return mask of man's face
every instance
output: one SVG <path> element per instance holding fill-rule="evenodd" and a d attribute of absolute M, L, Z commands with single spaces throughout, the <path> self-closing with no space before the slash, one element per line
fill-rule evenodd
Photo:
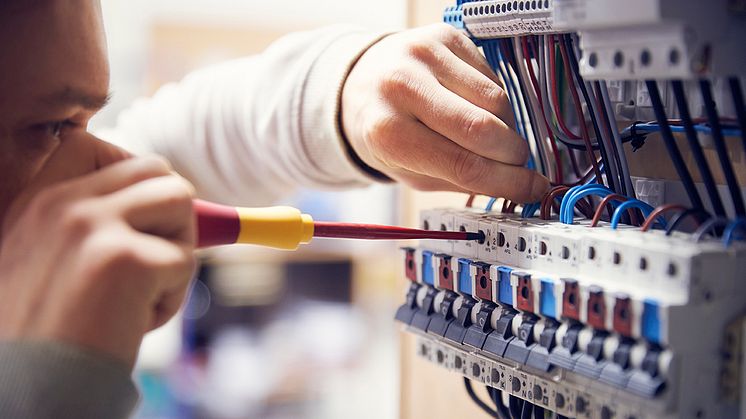
<path fill-rule="evenodd" d="M 108 95 L 109 73 L 99 0 L 0 0 L 0 220 L 2 220 L 9 204 L 34 175 L 60 142 L 67 136 L 86 129 L 88 121 L 105 103 Z"/>

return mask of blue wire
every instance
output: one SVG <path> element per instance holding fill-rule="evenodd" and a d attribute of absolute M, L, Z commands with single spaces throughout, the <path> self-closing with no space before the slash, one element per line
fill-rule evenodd
<path fill-rule="evenodd" d="M 567 224 L 573 224 L 573 215 L 575 206 L 579 200 L 586 196 L 593 195 L 604 197 L 615 192 L 606 187 L 598 184 L 588 184 L 571 188 L 563 199 L 560 211 L 560 222 Z"/>
<path fill-rule="evenodd" d="M 660 132 L 660 127 L 658 124 L 644 123 L 634 125 L 631 127 L 625 128 L 622 133 L 625 135 L 631 135 L 632 131 L 648 133 Z M 740 137 L 742 132 L 738 129 L 723 129 L 722 131 L 724 136 L 729 137 Z M 712 129 L 708 126 L 704 124 L 698 124 L 694 126 L 695 131 L 707 134 L 712 134 Z M 680 133 L 684 133 L 686 128 L 682 126 L 672 125 L 670 127 L 673 132 Z"/>
<path fill-rule="evenodd" d="M 522 218 L 531 218 L 535 216 L 536 211 L 540 209 L 540 203 L 529 203 L 531 204 L 526 204 L 523 209 L 521 215 Z"/>
<path fill-rule="evenodd" d="M 653 207 L 642 201 L 636 199 L 632 199 L 621 204 L 615 210 L 611 219 L 611 228 L 616 230 L 623 214 L 630 208 L 637 208 L 641 210 L 645 216 L 647 218 L 654 209 Z"/>
<path fill-rule="evenodd" d="M 726 246 L 730 246 L 732 241 L 734 237 L 735 232 L 739 229 L 746 231 L 746 218 L 739 218 L 728 225 L 728 226 L 724 232 L 723 237 L 723 244 Z"/>
<path fill-rule="evenodd" d="M 485 209 L 485 210 L 489 212 L 490 210 L 491 212 L 497 200 L 497 198 L 493 198 L 495 197 L 491 198 L 490 199 Z"/>

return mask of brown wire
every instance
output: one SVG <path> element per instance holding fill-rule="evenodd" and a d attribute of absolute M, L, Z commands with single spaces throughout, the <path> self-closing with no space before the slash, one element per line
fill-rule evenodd
<path fill-rule="evenodd" d="M 616 194 L 610 194 L 603 199 L 599 204 L 593 216 L 592 220 L 591 227 L 596 227 L 598 224 L 602 216 L 605 207 L 611 203 L 611 201 L 618 201 L 625 202 L 629 200 L 629 198 L 622 195 Z M 636 219 L 632 222 L 636 224 L 637 220 L 636 213 L 631 216 Z"/>
<path fill-rule="evenodd" d="M 559 195 L 567 192 L 571 187 L 560 185 L 555 187 L 547 194 L 546 194 L 542 201 L 542 204 L 540 210 L 540 218 L 543 220 L 549 220 L 551 217 L 551 205 L 554 201 Z"/>
<path fill-rule="evenodd" d="M 648 231 L 655 223 L 655 219 L 660 216 L 667 212 L 674 211 L 683 211 L 687 210 L 687 207 L 677 204 L 669 204 L 657 207 L 646 219 L 641 228 L 641 231 L 644 232 Z"/>
<path fill-rule="evenodd" d="M 470 194 L 465 206 L 467 207 L 465 208 L 472 208 L 473 206 L 474 201 L 476 197 L 476 195 L 474 194 Z"/>

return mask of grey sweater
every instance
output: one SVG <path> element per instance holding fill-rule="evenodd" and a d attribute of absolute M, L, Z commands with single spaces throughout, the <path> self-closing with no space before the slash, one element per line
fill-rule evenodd
<path fill-rule="evenodd" d="M 0 342 L 0 418 L 74 418 L 78 419 L 99 418 L 126 418 L 131 414 L 138 400 L 138 392 L 131 378 L 130 369 L 122 363 L 108 357 L 66 344 L 47 342 Z"/>

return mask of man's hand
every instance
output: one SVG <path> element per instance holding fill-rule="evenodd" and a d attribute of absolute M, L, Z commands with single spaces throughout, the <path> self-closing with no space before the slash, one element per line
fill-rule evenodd
<path fill-rule="evenodd" d="M 124 152 L 87 134 L 81 134 L 64 140 L 31 184 L 12 206 L 4 223 L 0 258 L 0 339 L 21 340 L 58 340 L 94 349 L 133 365 L 143 334 L 165 323 L 180 307 L 194 268 L 195 227 L 192 206 L 192 187 L 180 177 L 172 175 L 168 163 L 158 158 L 126 158 Z"/>
<path fill-rule="evenodd" d="M 529 155 L 527 144 L 513 129 L 513 117 L 507 94 L 475 45 L 464 35 L 447 25 L 434 25 L 388 36 L 370 48 L 353 68 L 345 84 L 342 99 L 342 121 L 343 129 L 354 150 L 367 165 L 418 189 L 462 191 L 507 198 L 520 202 L 538 201 L 549 188 L 549 180 L 523 167 Z"/>

